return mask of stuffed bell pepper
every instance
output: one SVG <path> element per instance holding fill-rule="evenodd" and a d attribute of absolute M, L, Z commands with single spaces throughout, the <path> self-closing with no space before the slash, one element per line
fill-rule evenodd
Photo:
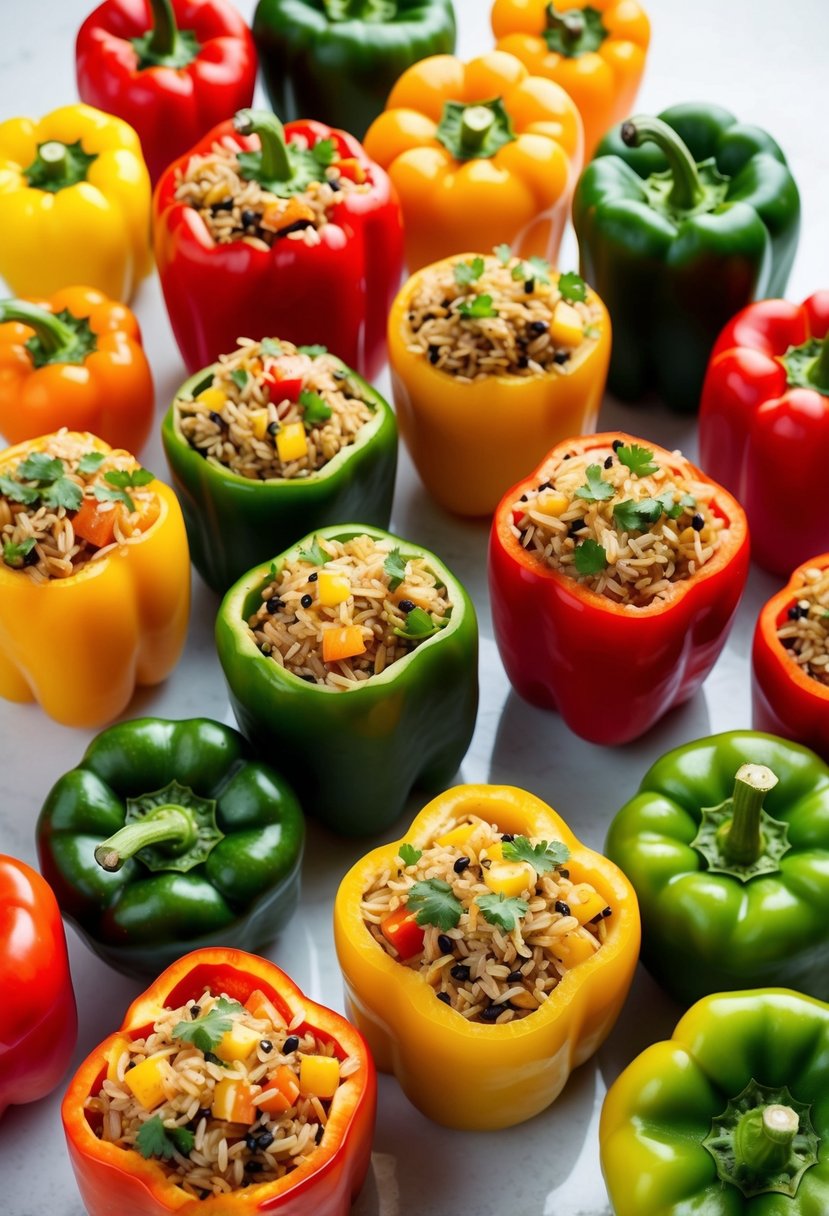
<path fill-rule="evenodd" d="M 829 1209 L 829 1110 L 826 1099 L 829 1082 L 829 1007 L 792 991 L 777 989 L 714 995 L 698 1002 L 680 1021 L 671 1040 L 651 1045 L 629 1065 L 608 1091 L 599 1128 L 602 1167 L 614 1216 L 823 1216 Z"/>
<path fill-rule="evenodd" d="M 49 301 L 37 304 L 20 300 L 0 300 L 0 433 L 13 445 L 65 426 L 72 430 L 92 432 L 113 446 L 139 451 L 148 438 L 154 411 L 154 392 L 149 364 L 143 350 L 138 322 L 130 310 L 93 288 L 71 287 L 56 293 Z"/>
<path fill-rule="evenodd" d="M 335 942 L 345 981 L 349 1016 L 365 1035 L 379 1069 L 394 1073 L 409 1099 L 427 1116 L 450 1127 L 482 1131 L 508 1127 L 532 1117 L 556 1099 L 573 1069 L 594 1054 L 613 1026 L 630 987 L 639 949 L 639 920 L 635 897 L 624 875 L 609 861 L 584 847 L 551 808 L 524 790 L 494 785 L 460 785 L 438 796 L 423 809 L 402 839 L 366 854 L 344 878 L 335 900 Z"/>
<path fill-rule="evenodd" d="M 88 1216 L 203 1216 L 276 1212 L 289 1216 L 347 1216 L 369 1168 L 376 1107 L 376 1077 L 373 1062 L 359 1033 L 340 1015 L 309 1000 L 273 962 L 237 950 L 214 948 L 192 952 L 169 967 L 128 1009 L 122 1026 L 92 1051 L 73 1078 L 62 1105 L 63 1126 L 76 1179 Z"/>
<path fill-rule="evenodd" d="M 680 747 L 660 758 L 643 777 L 638 793 L 617 813 L 608 833 L 606 854 L 622 868 L 637 892 L 643 927 L 643 961 L 660 984 L 684 1006 L 710 993 L 747 987 L 786 986 L 822 999 L 829 999 L 829 941 L 824 930 L 829 916 L 829 768 L 808 749 L 770 735 L 741 731 L 712 736 Z"/>
<path fill-rule="evenodd" d="M 304 115 L 344 128 L 361 140 L 371 122 L 381 113 L 392 87 L 407 68 L 428 56 L 454 52 L 456 27 L 452 0 L 259 0 L 252 25 L 266 87 L 274 110 L 288 120 Z"/>
<path fill-rule="evenodd" d="M 94 738 L 77 767 L 60 778 L 46 799 L 38 821 L 37 836 L 41 869 L 52 885 L 61 908 L 96 953 L 127 974 L 154 975 L 192 947 L 217 943 L 261 951 L 271 943 L 297 906 L 304 830 L 302 815 L 292 790 L 278 773 L 251 758 L 244 740 L 235 730 L 208 719 L 171 720 L 146 718 L 119 723 Z"/>
<path fill-rule="evenodd" d="M 402 237 L 400 209 L 386 173 L 368 157 L 354 137 L 316 122 L 293 122 L 284 128 L 273 113 L 241 109 L 233 120 L 219 125 L 163 174 L 155 193 L 154 243 L 161 282 L 173 331 L 188 370 L 193 374 L 233 348 L 240 333 L 257 340 L 274 334 L 298 344 L 323 344 L 369 380 L 377 373 L 385 358 L 385 327 L 389 307 L 399 283 L 402 267 Z"/>
<path fill-rule="evenodd" d="M 707 676 L 726 641 L 748 574 L 749 546 L 745 515 L 734 499 L 681 456 L 620 433 L 606 433 L 558 444 L 536 471 L 505 494 L 492 522 L 489 558 L 489 579 L 495 637 L 509 678 L 517 693 L 538 706 L 557 710 L 575 733 L 594 743 L 621 744 L 639 737 L 670 709 L 689 699 Z"/>
<path fill-rule="evenodd" d="M 615 328 L 608 387 L 621 399 L 635 401 L 653 388 L 673 410 L 697 411 L 707 363 L 719 333 L 736 312 L 754 300 L 783 293 L 796 251 L 800 220 L 799 193 L 782 152 L 770 135 L 716 106 L 690 103 L 673 106 L 656 117 L 637 116 L 608 133 L 581 177 L 574 196 L 573 221 L 579 243 L 582 273 L 603 297 Z"/>
<path fill-rule="evenodd" d="M 400 197 L 405 223 L 406 261 L 410 272 L 467 248 L 488 250 L 500 243 L 511 243 L 520 255 L 556 259 L 575 181 L 582 164 L 583 137 L 580 116 L 569 96 L 554 82 L 532 76 L 516 57 L 495 50 L 466 64 L 449 55 L 433 56 L 407 70 L 393 88 L 385 111 L 372 125 L 365 139 L 367 153 L 387 170 Z"/>
<path fill-rule="evenodd" d="M 0 1117 L 9 1105 L 34 1102 L 52 1091 L 59 1084 L 71 1060 L 77 1038 L 77 1016 L 64 933 L 57 901 L 45 880 L 22 861 L 0 854 L 0 990 L 4 995 L 0 1017 Z"/>
<path fill-rule="evenodd" d="M 189 379 L 179 391 L 165 419 L 161 436 L 183 510 L 194 564 L 211 587 L 222 593 L 249 569 L 295 541 L 309 529 L 356 518 L 384 528 L 389 524 L 397 461 L 397 430 L 394 413 L 383 397 L 322 346 L 299 347 L 268 337 L 257 343 L 242 340 L 237 350 Z"/>
<path fill-rule="evenodd" d="M 88 284 L 114 299 L 127 302 L 151 266 L 149 243 L 150 211 L 150 182 L 136 131 L 120 119 L 86 105 L 67 105 L 46 115 L 43 119 L 13 118 L 0 123 L 0 274 L 15 296 L 45 297 L 74 284 Z"/>
<path fill-rule="evenodd" d="M 13 701 L 36 701 L 55 720 L 70 726 L 100 726 L 124 711 L 138 685 L 153 685 L 165 680 L 178 661 L 184 645 L 189 612 L 190 568 L 184 524 L 175 494 L 125 451 L 114 449 L 90 433 L 61 431 L 0 451 L 0 696 Z"/>
<path fill-rule="evenodd" d="M 610 322 L 602 302 L 576 273 L 555 273 L 542 258 L 517 258 L 504 244 L 491 255 L 458 255 L 418 271 L 399 292 L 389 319 L 389 355 L 395 403 L 402 435 L 426 488 L 443 507 L 465 516 L 491 514 L 505 489 L 541 459 L 553 444 L 568 436 L 593 431 L 603 393 L 610 354 Z"/>
<path fill-rule="evenodd" d="M 746 511 L 752 533 L 753 558 L 766 570 L 786 576 L 795 566 L 829 547 L 829 513 L 826 506 L 825 480 L 829 459 L 829 291 L 821 291 L 799 305 L 782 300 L 766 300 L 747 307 L 725 327 L 714 347 L 703 387 L 699 424 L 700 458 L 707 471 L 736 495 Z"/>
<path fill-rule="evenodd" d="M 239 726 L 262 757 L 272 756 L 298 790 L 305 810 L 342 835 L 363 835 L 382 831 L 396 819 L 414 785 L 433 790 L 445 786 L 455 773 L 471 741 L 477 710 L 477 624 L 473 605 L 463 587 L 436 556 L 376 528 L 353 524 L 323 528 L 308 536 L 268 564 L 251 570 L 225 596 L 215 625 L 218 651 Z"/>

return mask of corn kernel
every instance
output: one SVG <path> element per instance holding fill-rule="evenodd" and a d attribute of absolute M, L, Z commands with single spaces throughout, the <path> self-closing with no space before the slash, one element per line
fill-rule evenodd
<path fill-rule="evenodd" d="M 572 915 L 578 920 L 580 925 L 584 925 L 603 912 L 607 904 L 605 899 L 595 891 L 586 896 L 581 903 L 574 903 L 572 899 L 568 900 Z"/>
<path fill-rule="evenodd" d="M 576 932 L 563 935 L 555 940 L 549 947 L 554 956 L 560 960 L 569 969 L 592 957 L 596 948 L 596 946 L 588 933 Z"/>
<path fill-rule="evenodd" d="M 471 837 L 475 830 L 475 825 L 469 824 L 462 824 L 450 830 L 437 838 L 436 843 L 442 847 L 452 847 L 463 848 Z"/>
<path fill-rule="evenodd" d="M 251 412 L 250 417 L 251 426 L 254 436 L 258 439 L 262 440 L 267 432 L 268 422 L 268 414 L 266 410 L 257 410 Z"/>
<path fill-rule="evenodd" d="M 330 571 L 319 571 L 318 582 L 318 601 L 321 606 L 333 607 L 347 600 L 351 594 L 350 581 L 346 575 Z"/>
<path fill-rule="evenodd" d="M 165 1096 L 163 1084 L 166 1056 L 158 1054 L 149 1057 L 124 1074 L 124 1083 L 145 1110 L 152 1110 L 164 1100 Z"/>
<path fill-rule="evenodd" d="M 502 894 L 507 898 L 520 896 L 522 892 L 528 889 L 532 890 L 535 884 L 535 872 L 529 864 L 524 862 L 501 862 L 493 862 L 491 867 L 483 870 L 483 879 L 488 888 L 495 894 Z"/>
<path fill-rule="evenodd" d="M 531 508 L 545 515 L 559 518 L 569 506 L 569 499 L 564 495 L 557 492 L 547 492 L 538 495 L 534 503 L 530 504 Z"/>
<path fill-rule="evenodd" d="M 210 386 L 197 395 L 195 401 L 206 410 L 218 412 L 223 408 L 227 400 L 227 396 L 221 389 Z"/>
<path fill-rule="evenodd" d="M 118 1078 L 118 1064 L 123 1053 L 129 1049 L 131 1040 L 119 1034 L 110 1050 L 107 1057 L 108 1061 L 106 1079 L 117 1082 Z"/>
<path fill-rule="evenodd" d="M 307 443 L 304 425 L 300 422 L 287 423 L 277 435 L 277 449 L 280 460 L 285 464 L 302 458 L 307 454 Z"/>
<path fill-rule="evenodd" d="M 579 313 L 570 305 L 560 300 L 556 305 L 549 331 L 551 339 L 554 345 L 573 348 L 581 344 L 583 337 L 583 322 Z"/>
<path fill-rule="evenodd" d="M 215 1054 L 225 1061 L 243 1060 L 254 1050 L 260 1039 L 260 1035 L 252 1029 L 243 1025 L 237 1025 L 226 1031 L 215 1050 Z"/>
<path fill-rule="evenodd" d="M 302 1057 L 300 1065 L 300 1090 L 303 1095 L 327 1099 L 333 1097 L 339 1085 L 340 1066 L 338 1060 L 334 1057 L 311 1055 Z"/>

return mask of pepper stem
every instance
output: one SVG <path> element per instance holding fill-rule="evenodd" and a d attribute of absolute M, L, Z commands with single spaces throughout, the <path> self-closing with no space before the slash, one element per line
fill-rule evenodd
<path fill-rule="evenodd" d="M 45 361 L 56 361 L 56 357 L 65 351 L 70 352 L 76 342 L 76 334 L 68 325 L 46 310 L 24 300 L 11 299 L 0 301 L 0 323 L 13 322 L 20 322 L 34 330 L 46 357 Z"/>
<path fill-rule="evenodd" d="M 474 154 L 482 145 L 495 120 L 495 114 L 489 107 L 474 105 L 465 108 L 461 118 L 460 133 L 461 148 L 465 154 Z"/>
<path fill-rule="evenodd" d="M 275 114 L 264 110 L 242 109 L 235 114 L 233 121 L 235 130 L 244 135 L 258 134 L 261 144 L 261 176 L 264 181 L 289 181 L 293 172 L 289 158 L 283 125 Z"/>
<path fill-rule="evenodd" d="M 761 829 L 761 813 L 765 796 L 778 782 L 776 775 L 766 766 L 744 763 L 737 772 L 732 800 L 732 818 L 718 832 L 719 841 L 724 857 L 731 864 L 750 865 L 757 860 L 763 849 L 763 839 Z"/>
<path fill-rule="evenodd" d="M 816 388 L 823 393 L 829 393 L 829 333 L 822 340 L 819 354 L 809 368 L 806 379 Z"/>
<path fill-rule="evenodd" d="M 654 142 L 666 157 L 673 182 L 668 198 L 669 205 L 678 211 L 691 211 L 703 201 L 705 194 L 694 159 L 685 143 L 669 125 L 656 117 L 646 116 L 637 116 L 623 123 L 621 129 L 621 139 L 628 147 L 638 147 L 647 142 Z"/>
<path fill-rule="evenodd" d="M 794 1139 L 798 1132 L 800 1120 L 796 1111 L 787 1105 L 775 1104 L 748 1111 L 740 1119 L 734 1132 L 733 1144 L 736 1165 L 754 1177 L 766 1177 L 777 1174 L 788 1164 Z"/>
<path fill-rule="evenodd" d="M 68 169 L 68 158 L 66 145 L 59 141 L 49 141 L 42 144 L 38 149 L 45 176 L 53 181 L 66 176 Z"/>
<path fill-rule="evenodd" d="M 548 30 L 556 31 L 563 43 L 570 48 L 574 47 L 585 32 L 585 21 L 581 11 L 577 9 L 570 10 L 563 12 L 558 12 L 553 3 L 549 3 L 546 10 L 546 25 Z"/>
<path fill-rule="evenodd" d="M 176 49 L 178 40 L 178 31 L 172 6 L 171 0 L 148 0 L 152 14 L 152 29 L 148 44 L 148 50 L 153 56 L 161 58 L 173 55 Z"/>
<path fill-rule="evenodd" d="M 104 869 L 111 872 L 118 871 L 126 861 L 142 849 L 151 845 L 166 844 L 172 853 L 187 849 L 198 839 L 198 829 L 193 814 L 187 808 L 174 804 L 164 804 L 154 809 L 141 819 L 126 824 L 95 849 L 95 860 Z"/>

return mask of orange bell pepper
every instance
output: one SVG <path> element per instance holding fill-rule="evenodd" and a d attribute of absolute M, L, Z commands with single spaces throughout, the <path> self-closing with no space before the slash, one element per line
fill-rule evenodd
<path fill-rule="evenodd" d="M 555 261 L 573 188 L 582 165 L 583 145 L 582 123 L 575 104 L 558 84 L 532 75 L 516 57 L 495 50 L 466 64 L 450 55 L 433 56 L 413 65 L 402 75 L 389 96 L 386 111 L 377 118 L 366 135 L 365 146 L 368 156 L 387 170 L 402 202 L 407 263 L 411 271 L 466 248 L 490 249 L 501 243 L 510 244 L 516 253 Z"/>
<path fill-rule="evenodd" d="M 16 444 L 65 426 L 72 430 L 93 432 L 111 445 L 138 452 L 147 440 L 153 418 L 154 396 L 152 379 L 136 318 L 126 306 L 109 299 L 101 292 L 91 287 L 70 287 L 57 292 L 50 300 L 35 304 L 18 300 L 0 301 L 0 433 L 11 443 Z"/>
<path fill-rule="evenodd" d="M 496 0 L 490 17 L 498 49 L 516 56 L 533 75 L 551 80 L 564 87 L 577 106 L 584 124 L 586 158 L 590 158 L 604 132 L 631 113 L 643 74 L 650 35 L 650 22 L 636 0 L 516 0 Z"/>

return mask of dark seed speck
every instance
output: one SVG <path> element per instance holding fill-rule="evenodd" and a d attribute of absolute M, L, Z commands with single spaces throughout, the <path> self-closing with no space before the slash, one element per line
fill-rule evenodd
<path fill-rule="evenodd" d="M 430 363 L 434 365 L 438 362 L 440 355 L 440 347 L 434 344 L 431 344 L 428 349 L 428 356 Z"/>

